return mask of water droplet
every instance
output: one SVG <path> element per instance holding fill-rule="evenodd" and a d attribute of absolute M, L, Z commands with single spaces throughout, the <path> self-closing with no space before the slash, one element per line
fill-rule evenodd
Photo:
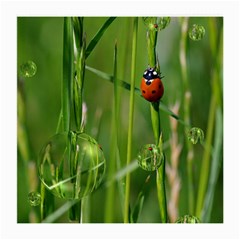
<path fill-rule="evenodd" d="M 158 31 L 160 31 L 167 27 L 169 25 L 171 18 L 169 17 L 143 17 L 143 20 L 145 24 L 148 28 L 148 29 Z"/>
<path fill-rule="evenodd" d="M 30 192 L 28 195 L 28 201 L 31 206 L 38 206 L 41 202 L 41 197 L 40 193 L 36 192 Z"/>
<path fill-rule="evenodd" d="M 171 18 L 169 17 L 159 17 L 158 20 L 158 30 L 162 30 L 166 28 L 169 24 L 171 20 Z"/>
<path fill-rule="evenodd" d="M 190 38 L 194 41 L 198 41 L 202 39 L 204 37 L 205 33 L 205 28 L 201 25 L 193 24 L 193 26 L 189 29 L 188 33 Z"/>
<path fill-rule="evenodd" d="M 138 163 L 141 168 L 147 171 L 153 171 L 159 168 L 162 162 L 163 158 L 163 153 L 161 152 L 159 147 L 153 144 L 146 144 L 141 148 L 139 153 L 138 156 Z"/>
<path fill-rule="evenodd" d="M 194 127 L 190 129 L 187 136 L 189 141 L 190 141 L 194 144 L 198 143 L 200 140 L 200 143 L 203 143 L 204 137 L 204 133 L 202 129 L 195 127 Z"/>
<path fill-rule="evenodd" d="M 30 78 L 28 77 L 33 77 L 36 73 L 37 72 L 37 68 L 36 64 L 32 61 L 27 61 L 27 62 L 22 64 L 20 67 L 20 76 Z"/>
<path fill-rule="evenodd" d="M 179 217 L 176 221 L 176 223 L 194 223 L 192 224 L 196 223 L 200 223 L 200 221 L 197 217 L 190 215 L 186 215 L 182 217 Z"/>
<path fill-rule="evenodd" d="M 67 199 L 80 199 L 89 194 L 97 188 L 101 182 L 105 171 L 105 159 L 102 151 L 95 139 L 84 133 L 70 132 L 65 132 L 54 135 L 43 147 L 40 153 L 38 164 L 38 168 L 40 179 L 48 189 L 50 191 L 57 197 Z"/>

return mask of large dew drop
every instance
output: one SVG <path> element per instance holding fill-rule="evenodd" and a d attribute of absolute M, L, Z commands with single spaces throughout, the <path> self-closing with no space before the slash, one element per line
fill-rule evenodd
<path fill-rule="evenodd" d="M 153 144 L 146 144 L 141 148 L 139 153 L 138 156 L 138 163 L 141 168 L 147 171 L 153 171 L 159 168 L 162 162 L 163 158 L 164 157 L 162 152 L 161 152 L 159 147 Z"/>
<path fill-rule="evenodd" d="M 29 78 L 34 76 L 35 75 L 37 71 L 37 67 L 35 63 L 32 61 L 27 61 L 27 62 L 21 65 L 20 68 L 20 75 L 21 77 L 25 77 Z"/>
<path fill-rule="evenodd" d="M 28 195 L 28 201 L 31 206 L 38 206 L 41 202 L 41 197 L 40 193 L 36 192 L 30 192 Z"/>
<path fill-rule="evenodd" d="M 56 197 L 67 199 L 80 199 L 94 191 L 98 187 L 102 180 L 105 169 L 105 160 L 102 149 L 99 146 L 95 139 L 84 133 L 78 133 L 70 131 L 71 132 L 65 132 L 54 135 L 43 147 L 40 153 L 38 164 L 38 169 L 41 181 Z"/>
<path fill-rule="evenodd" d="M 194 24 L 189 30 L 188 33 L 190 38 L 194 41 L 198 41 L 202 39 L 204 37 L 205 33 L 205 28 L 201 25 Z"/>
<path fill-rule="evenodd" d="M 202 129 L 195 127 L 194 127 L 190 129 L 188 133 L 188 137 L 187 135 L 189 141 L 190 141 L 194 144 L 199 143 L 197 142 L 203 143 L 204 137 L 204 133 Z"/>

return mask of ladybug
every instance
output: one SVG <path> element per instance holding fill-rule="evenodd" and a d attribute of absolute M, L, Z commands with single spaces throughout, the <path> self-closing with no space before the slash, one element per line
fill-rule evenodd
<path fill-rule="evenodd" d="M 152 102 L 156 102 L 162 98 L 164 92 L 164 88 L 160 77 L 157 72 L 154 68 L 147 68 L 144 72 L 141 82 L 141 87 L 140 85 L 142 95 L 146 100 Z"/>

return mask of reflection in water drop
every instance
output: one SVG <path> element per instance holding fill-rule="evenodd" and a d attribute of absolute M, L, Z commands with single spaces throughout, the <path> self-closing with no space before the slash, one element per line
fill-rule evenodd
<path fill-rule="evenodd" d="M 201 25 L 194 24 L 189 30 L 188 33 L 190 38 L 194 41 L 198 41 L 202 39 L 204 37 L 205 33 L 205 28 Z"/>
<path fill-rule="evenodd" d="M 26 78 L 32 77 L 36 74 L 37 70 L 37 68 L 36 64 L 32 61 L 27 61 L 27 62 L 21 65 L 20 68 L 20 76 L 23 77 L 28 77 Z"/>
<path fill-rule="evenodd" d="M 102 180 L 105 169 L 105 159 L 103 153 L 95 139 L 84 133 L 78 133 L 70 131 L 69 133 L 65 132 L 54 135 L 44 146 L 41 151 L 38 163 L 38 169 L 41 180 L 48 189 L 57 197 L 68 199 L 80 199 L 90 193 L 99 186 Z"/>
<path fill-rule="evenodd" d="M 159 147 L 158 147 L 154 144 L 146 144 L 141 148 L 139 153 L 138 156 L 138 163 L 141 168 L 147 171 L 153 171 L 159 168 L 162 162 L 163 158 L 164 157 L 162 152 L 161 152 Z"/>
<path fill-rule="evenodd" d="M 41 202 L 41 197 L 40 193 L 36 192 L 30 192 L 28 195 L 28 201 L 31 206 L 38 206 Z"/>
<path fill-rule="evenodd" d="M 192 224 L 196 223 L 200 223 L 200 221 L 197 217 L 190 215 L 186 215 L 182 217 L 179 217 L 176 221 L 176 223 L 194 223 Z"/>
<path fill-rule="evenodd" d="M 188 133 L 188 137 L 187 135 L 189 141 L 190 141 L 194 144 L 198 143 L 199 140 L 201 144 L 202 142 L 203 144 L 204 137 L 204 133 L 202 129 L 195 127 L 194 127 L 190 129 Z"/>

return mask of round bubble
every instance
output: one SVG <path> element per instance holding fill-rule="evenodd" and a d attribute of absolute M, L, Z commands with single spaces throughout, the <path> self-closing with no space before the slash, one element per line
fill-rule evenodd
<path fill-rule="evenodd" d="M 35 63 L 32 61 L 27 61 L 27 62 L 22 64 L 20 67 L 20 75 L 21 77 L 25 77 L 29 78 L 34 76 L 35 75 L 37 71 L 37 67 Z"/>
<path fill-rule="evenodd" d="M 198 142 L 203 143 L 204 139 L 204 134 L 203 130 L 197 127 L 194 127 L 190 129 L 188 133 L 188 140 L 194 144 L 197 144 Z"/>
<path fill-rule="evenodd" d="M 145 144 L 140 150 L 138 156 L 138 165 L 143 169 L 147 171 L 153 171 L 159 168 L 162 162 L 164 156 L 159 147 L 154 144 Z"/>
<path fill-rule="evenodd" d="M 67 199 L 80 199 L 94 191 L 98 187 L 102 180 L 105 170 L 105 160 L 103 152 L 101 148 L 94 138 L 84 133 L 79 133 L 71 131 L 57 134 L 48 140 L 41 150 L 38 162 L 38 168 L 40 179 L 49 191 L 57 197 Z"/>
<path fill-rule="evenodd" d="M 202 39 L 204 37 L 205 33 L 205 28 L 201 25 L 193 24 L 191 28 L 189 29 L 188 33 L 190 38 L 194 41 L 198 41 Z"/>
<path fill-rule="evenodd" d="M 198 219 L 196 216 L 188 215 L 184 215 L 186 216 L 179 217 L 176 221 L 176 223 L 191 223 L 195 224 L 196 223 L 200 223 L 199 217 Z"/>
<path fill-rule="evenodd" d="M 41 202 L 41 197 L 40 193 L 36 192 L 30 192 L 28 195 L 28 201 L 31 206 L 38 206 Z"/>

